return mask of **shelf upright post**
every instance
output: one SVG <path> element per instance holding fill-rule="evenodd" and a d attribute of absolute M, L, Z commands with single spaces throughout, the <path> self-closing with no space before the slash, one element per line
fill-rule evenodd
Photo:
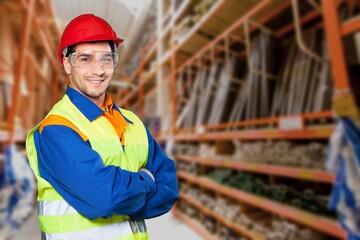
<path fill-rule="evenodd" d="M 143 83 L 144 79 L 142 78 L 142 74 L 144 70 L 145 61 L 141 61 L 140 65 L 139 72 L 135 73 L 138 75 L 138 79 L 139 79 L 137 87 L 138 89 L 138 98 L 134 101 L 137 101 L 138 109 L 138 113 L 137 113 L 140 119 L 144 120 L 143 117 L 143 91 L 144 85 Z M 141 52 L 141 59 L 144 59 L 145 55 L 144 47 Z M 130 98 L 129 100 L 128 98 L 128 103 L 130 104 Z M 136 91 L 135 89 L 134 91 Z M 135 102 L 134 104 L 136 104 Z"/>
<path fill-rule="evenodd" d="M 157 72 L 156 70 L 156 84 L 158 88 L 159 86 L 157 93 L 156 105 L 157 107 L 156 111 L 156 115 L 161 116 L 162 116 L 162 112 L 163 96 L 161 89 L 161 84 L 163 77 L 163 72 L 161 67 L 159 67 Z M 161 39 L 160 35 L 162 35 L 162 25 L 164 20 L 163 17 L 163 13 L 164 9 L 163 8 L 164 0 L 160 0 L 162 1 L 157 1 L 157 30 L 158 34 L 157 34 L 155 43 L 156 45 L 156 42 L 161 41 Z M 157 51 L 156 60 L 157 64 L 160 64 L 161 59 L 164 54 L 164 49 L 163 44 L 164 43 L 160 42 L 159 43 L 157 47 Z"/>
<path fill-rule="evenodd" d="M 53 75 L 54 79 L 51 87 L 52 97 L 51 101 L 51 105 L 54 105 L 59 99 L 58 88 L 60 80 L 60 73 L 56 70 L 58 69 L 54 69 Z"/>
<path fill-rule="evenodd" d="M 138 114 L 140 118 L 140 119 L 144 120 L 144 108 L 143 110 L 144 104 L 143 105 L 144 99 L 144 85 L 141 80 L 140 78 L 139 95 L 137 102 L 138 100 Z"/>
<path fill-rule="evenodd" d="M 53 74 L 54 78 L 51 88 L 52 94 L 52 100 L 51 104 L 54 105 L 59 99 L 59 88 L 61 73 L 61 69 L 60 65 L 58 65 L 59 67 L 54 66 L 53 70 Z M 53 7 L 53 4 L 48 0 L 46 2 L 47 9 L 50 14 L 51 18 L 53 18 L 53 27 L 55 31 L 56 36 L 57 36 L 59 40 L 61 35 L 58 28 L 56 25 L 55 20 L 55 15 Z M 57 46 L 55 44 L 55 51 Z"/>
<path fill-rule="evenodd" d="M 126 98 L 127 95 L 128 97 L 131 93 L 131 79 L 129 76 L 127 79 L 127 86 L 125 90 L 125 94 L 126 95 L 122 94 L 123 98 Z M 126 101 L 125 104 L 125 108 L 129 109 L 130 107 L 129 101 Z"/>
<path fill-rule="evenodd" d="M 356 105 L 352 92 L 347 71 L 346 62 L 342 40 L 341 27 L 337 10 L 337 0 L 322 0 L 322 7 L 324 20 L 324 24 L 327 40 L 329 52 L 335 91 L 333 103 L 334 107 L 336 113 L 339 117 L 346 116 L 358 119 L 360 118 L 359 110 Z"/>
<path fill-rule="evenodd" d="M 21 10 L 26 12 L 23 17 L 21 26 L 23 26 L 23 31 L 21 31 L 20 44 L 15 66 L 14 71 L 14 83 L 12 91 L 12 99 L 11 106 L 8 107 L 8 115 L 7 120 L 9 128 L 9 136 L 8 143 L 11 144 L 15 141 L 14 135 L 15 127 L 15 119 L 17 112 L 20 94 L 20 84 L 25 68 L 26 58 L 26 54 L 29 41 L 30 37 L 35 8 L 35 0 L 29 0 L 26 7 Z"/>
<path fill-rule="evenodd" d="M 177 111 L 177 107 L 176 109 L 177 103 L 178 95 L 176 87 L 177 73 L 176 68 L 177 70 L 176 61 L 177 49 L 174 44 L 175 28 L 176 27 L 171 27 L 171 42 L 173 49 L 171 53 L 171 61 L 170 66 L 171 70 L 170 85 L 172 99 L 171 100 L 172 107 L 171 108 L 171 119 L 170 134 L 171 136 L 175 136 L 178 131 L 177 126 L 176 128 Z M 173 20 L 172 23 L 175 26 L 175 20 Z"/>

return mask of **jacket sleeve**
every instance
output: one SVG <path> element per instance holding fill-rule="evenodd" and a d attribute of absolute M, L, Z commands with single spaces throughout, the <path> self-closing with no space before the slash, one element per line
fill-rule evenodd
<path fill-rule="evenodd" d="M 147 132 L 149 144 L 149 155 L 147 163 L 145 167 L 147 169 L 154 175 L 156 186 L 156 191 L 153 193 L 147 196 L 146 203 L 144 207 L 136 214 L 131 217 L 135 220 L 142 218 L 151 218 L 159 216 L 169 211 L 174 205 L 179 198 L 178 188 L 178 184 L 175 165 L 174 161 L 168 157 L 166 155 L 162 150 L 157 142 L 156 142 L 147 129 Z"/>
<path fill-rule="evenodd" d="M 55 125 L 45 126 L 41 134 L 39 131 L 35 132 L 34 137 L 36 147 L 38 155 L 38 164 L 41 177 L 48 181 L 59 193 L 62 197 L 80 213 L 90 219 L 95 219 L 101 217 L 110 217 L 114 214 L 123 215 L 133 215 L 145 206 L 147 200 L 147 196 L 155 191 L 156 186 L 150 176 L 144 172 L 130 172 L 115 166 L 105 166 L 99 154 L 92 149 L 89 142 L 84 142 L 78 133 L 66 126 Z"/>

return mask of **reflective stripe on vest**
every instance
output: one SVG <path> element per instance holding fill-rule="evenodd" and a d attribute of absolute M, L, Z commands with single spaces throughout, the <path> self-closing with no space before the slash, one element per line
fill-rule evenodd
<path fill-rule="evenodd" d="M 40 176 L 38 165 L 37 153 L 34 140 L 34 132 L 39 129 L 40 124 L 28 134 L 26 142 L 26 147 L 31 167 L 33 170 L 38 181 L 38 214 L 40 225 L 42 232 L 42 239 L 74 239 L 78 240 L 85 239 L 92 239 L 97 240 L 101 239 L 142 240 L 148 239 L 145 225 L 142 221 L 135 223 L 136 228 L 128 220 L 128 216 L 114 216 L 106 219 L 100 218 L 93 220 L 89 220 L 79 213 L 63 199 L 59 193 L 44 179 Z M 77 132 L 81 131 L 83 140 L 85 135 L 90 143 L 92 148 L 99 153 L 105 165 L 114 165 L 130 171 L 136 172 L 142 167 L 146 165 L 148 154 L 148 142 L 146 130 L 140 119 L 132 112 L 121 109 L 121 112 L 125 117 L 133 122 L 124 129 L 125 141 L 124 151 L 119 140 L 116 132 L 106 118 L 102 116 L 91 122 L 82 114 L 66 95 L 57 103 L 49 113 L 47 117 L 52 115 L 56 115 L 66 119 L 76 126 Z"/>
<path fill-rule="evenodd" d="M 37 214 L 40 216 L 55 216 L 53 215 L 61 216 L 63 215 L 77 213 L 77 211 L 70 205 L 65 201 L 61 200 L 54 200 L 52 201 L 38 201 Z"/>
<path fill-rule="evenodd" d="M 99 228 L 94 228 L 89 230 L 83 231 L 64 233 L 49 233 L 41 232 L 41 240 L 81 240 L 85 239 L 108 240 L 118 240 L 147 239 L 146 226 L 144 221 L 138 222 L 136 223 L 128 220 L 109 225 Z"/>

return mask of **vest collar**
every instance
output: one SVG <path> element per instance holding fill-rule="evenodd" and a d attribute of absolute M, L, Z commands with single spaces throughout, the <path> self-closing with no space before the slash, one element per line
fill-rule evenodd
<path fill-rule="evenodd" d="M 100 116 L 105 112 L 89 99 L 74 89 L 67 85 L 66 94 L 74 105 L 78 108 L 87 119 L 91 122 L 98 118 Z M 115 110 L 117 110 L 128 123 L 133 124 L 133 122 L 124 116 L 114 102 L 113 101 L 112 105 Z M 107 96 L 111 99 L 109 95 Z"/>

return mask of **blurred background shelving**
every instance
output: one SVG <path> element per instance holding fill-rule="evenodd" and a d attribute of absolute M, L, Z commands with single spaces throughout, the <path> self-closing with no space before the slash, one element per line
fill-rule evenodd
<path fill-rule="evenodd" d="M 14 145 L 23 150 L 26 133 L 42 119 L 50 108 L 63 94 L 67 81 L 60 64 L 56 62 L 55 54 L 61 32 L 68 21 L 80 13 L 91 12 L 107 19 L 125 41 L 118 49 L 120 62 L 108 91 L 119 106 L 134 111 L 145 123 L 157 140 L 176 162 L 181 197 L 171 214 L 189 226 L 204 239 L 346 239 L 346 231 L 339 225 L 336 211 L 327 209 L 335 177 L 325 167 L 329 140 L 334 130 L 336 117 L 359 119 L 360 93 L 360 2 L 355 0 L 264 0 L 248 1 L 226 0 L 175 0 L 141 1 L 136 4 L 121 0 L 93 1 L 28 0 L 18 1 L 1 0 L 0 5 L 0 45 L 2 49 L 0 75 L 0 132 L 1 148 L 0 175 L 5 170 L 6 146 Z"/>

